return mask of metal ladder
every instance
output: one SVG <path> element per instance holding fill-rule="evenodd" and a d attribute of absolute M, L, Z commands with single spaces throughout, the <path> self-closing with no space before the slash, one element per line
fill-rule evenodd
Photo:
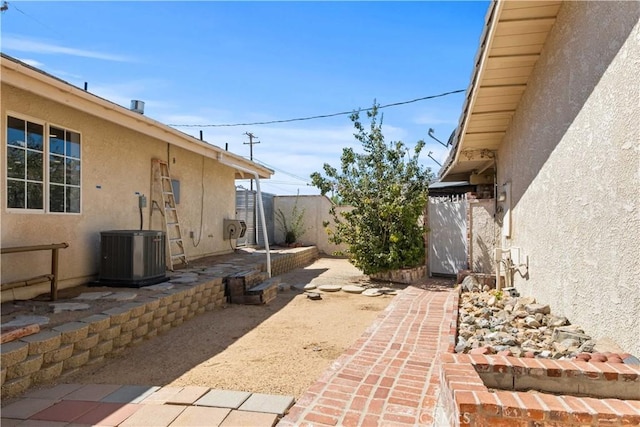
<path fill-rule="evenodd" d="M 161 193 L 167 242 L 169 270 L 174 271 L 174 264 L 181 263 L 185 265 L 188 264 L 178 215 L 168 163 L 158 159 L 153 159 L 153 167 L 156 168 L 159 174 L 160 193 Z"/>

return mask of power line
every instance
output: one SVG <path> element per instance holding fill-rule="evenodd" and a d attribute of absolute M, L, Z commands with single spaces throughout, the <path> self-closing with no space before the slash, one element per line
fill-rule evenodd
<path fill-rule="evenodd" d="M 246 126 L 261 125 L 311 120 L 352 114 L 354 110 L 330 114 L 320 115 L 298 118 L 248 123 L 220 124 L 168 124 L 168 126 L 179 127 L 229 127 Z M 457 90 L 429 96 L 418 98 L 411 100 L 399 102 L 379 106 L 376 108 L 380 109 L 402 105 L 413 103 L 425 100 L 437 98 L 459 93 L 466 91 L 462 89 L 461 90 Z M 373 107 L 369 108 L 357 110 L 359 111 L 369 111 L 373 109 Z"/>

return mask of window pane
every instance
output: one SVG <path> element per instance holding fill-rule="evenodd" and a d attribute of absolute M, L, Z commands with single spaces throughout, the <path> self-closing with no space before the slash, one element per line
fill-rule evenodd
<path fill-rule="evenodd" d="M 27 209 L 42 209 L 43 207 L 42 187 L 43 187 L 42 183 L 32 183 L 28 182 L 27 185 Z"/>
<path fill-rule="evenodd" d="M 50 185 L 50 206 L 49 210 L 52 212 L 64 212 L 64 186 L 56 185 Z"/>
<path fill-rule="evenodd" d="M 67 212 L 78 213 L 80 212 L 80 188 L 76 187 L 67 187 L 67 199 L 66 204 L 67 208 Z"/>
<path fill-rule="evenodd" d="M 43 151 L 43 126 L 35 123 L 27 122 L 27 144 L 28 148 Z"/>
<path fill-rule="evenodd" d="M 23 181 L 7 180 L 7 208 L 25 208 L 25 182 Z"/>
<path fill-rule="evenodd" d="M 10 178 L 14 178 L 25 179 L 25 150 L 20 148 L 8 147 L 7 150 L 7 176 Z"/>
<path fill-rule="evenodd" d="M 8 145 L 22 146 L 26 146 L 25 125 L 24 120 L 19 119 L 11 117 L 7 117 L 7 141 Z"/>
<path fill-rule="evenodd" d="M 55 183 L 64 184 L 64 164 L 65 166 L 64 158 L 60 156 L 50 155 L 49 166 L 50 172 L 49 176 L 50 182 Z"/>
<path fill-rule="evenodd" d="M 80 135 L 75 132 L 67 131 L 66 136 L 66 146 L 67 152 L 66 150 L 66 155 L 71 157 L 80 158 Z"/>
<path fill-rule="evenodd" d="M 66 162 L 67 165 L 66 170 L 67 173 L 66 182 L 67 185 L 80 185 L 80 161 L 77 160 L 67 159 Z"/>
<path fill-rule="evenodd" d="M 49 148 L 51 153 L 59 154 L 64 155 L 64 151 L 65 147 L 64 140 L 65 132 L 61 129 L 53 127 L 50 127 L 50 132 L 49 136 L 50 140 L 50 146 Z"/>
<path fill-rule="evenodd" d="M 35 151 L 27 150 L 27 179 L 37 181 L 43 181 L 43 153 Z"/>

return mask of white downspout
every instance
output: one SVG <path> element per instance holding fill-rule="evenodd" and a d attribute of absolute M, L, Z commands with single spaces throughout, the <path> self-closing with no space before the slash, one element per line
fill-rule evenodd
<path fill-rule="evenodd" d="M 260 180 L 257 172 L 251 170 L 235 164 L 228 162 L 223 158 L 222 153 L 218 153 L 218 161 L 223 164 L 233 168 L 240 171 L 251 174 L 255 177 L 258 200 L 258 208 L 263 231 L 263 237 L 265 246 L 267 261 L 267 268 L 268 278 L 271 278 L 271 261 L 269 243 L 263 204 L 262 199 L 260 185 Z"/>

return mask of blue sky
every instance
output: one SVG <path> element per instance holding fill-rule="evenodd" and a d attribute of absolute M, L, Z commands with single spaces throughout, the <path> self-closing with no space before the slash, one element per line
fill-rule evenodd
<path fill-rule="evenodd" d="M 371 107 L 374 100 L 384 105 L 467 88 L 489 2 L 167 2 L 43 2 L 9 1 L 9 9 L 2 14 L 1 51 L 82 88 L 86 81 L 90 92 L 129 108 L 132 98 L 145 101 L 145 115 L 166 124 L 197 125 L 248 123 L 322 115 Z M 262 184 L 263 191 L 278 194 L 318 194 L 318 190 L 308 185 L 311 172 L 321 171 L 324 162 L 338 167 L 343 146 L 358 147 L 348 115 L 322 119 L 275 124 L 228 127 L 176 127 L 196 137 L 202 129 L 204 140 L 249 158 L 248 131 L 256 135 L 261 144 L 254 145 L 254 159 L 277 171 L 272 179 Z M 440 167 L 426 155 L 430 152 L 442 164 L 448 150 L 426 135 L 430 127 L 437 138 L 445 142 L 458 122 L 464 97 L 462 93 L 385 109 L 383 128 L 387 142 L 401 140 L 411 147 L 422 138 L 428 145 L 421 156 L 424 164 L 436 172 Z"/>

